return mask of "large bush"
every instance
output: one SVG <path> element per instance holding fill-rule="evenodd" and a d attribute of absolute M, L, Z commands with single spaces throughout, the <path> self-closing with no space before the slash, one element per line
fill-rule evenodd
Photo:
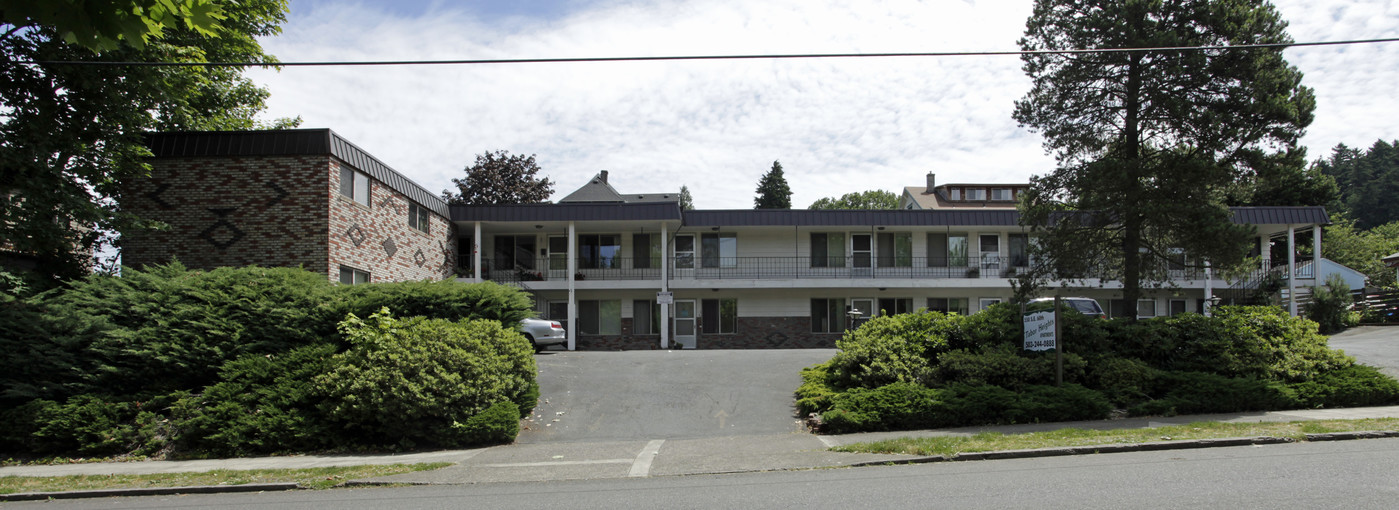
<path fill-rule="evenodd" d="M 1358 323 L 1358 317 L 1353 318 L 1349 308 L 1352 302 L 1351 289 L 1340 274 L 1331 274 L 1323 285 L 1311 287 L 1311 302 L 1307 307 L 1306 314 L 1309 319 L 1317 323 L 1321 333 L 1329 334 L 1341 331 Z"/>
<path fill-rule="evenodd" d="M 341 330 L 350 343 L 349 350 L 332 358 L 330 371 L 316 378 L 317 392 L 325 396 L 323 407 L 331 418 L 368 443 L 411 447 L 421 443 L 445 446 L 470 444 L 477 437 L 467 421 L 498 402 L 514 402 L 532 392 L 536 373 L 532 346 L 521 334 L 494 321 L 481 320 L 451 321 L 418 317 L 396 319 L 385 309 L 363 320 L 351 315 L 341 325 Z M 522 402 L 510 420 L 518 421 L 521 412 L 532 410 L 534 402 Z"/>
<path fill-rule="evenodd" d="M 862 387 L 873 388 L 896 382 L 923 382 L 931 375 L 928 360 L 947 348 L 946 332 L 955 328 L 960 318 L 936 312 L 926 312 L 876 317 L 853 331 L 847 331 L 837 343 L 839 351 L 830 363 L 830 372 L 834 385 L 845 388 Z"/>

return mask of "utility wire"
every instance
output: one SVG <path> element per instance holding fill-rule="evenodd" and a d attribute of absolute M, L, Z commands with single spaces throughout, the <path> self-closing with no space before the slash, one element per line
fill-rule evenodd
<path fill-rule="evenodd" d="M 258 62 L 142 62 L 120 61 L 58 61 L 42 60 L 13 62 L 19 64 L 95 66 L 203 67 L 320 67 L 343 66 L 394 66 L 563 63 L 660 61 L 723 60 L 789 59 L 923 57 L 1008 56 L 1039 55 L 1224 50 L 1352 45 L 1399 42 L 1399 38 L 1357 40 L 1206 46 L 1190 46 L 1061 50 L 954 52 L 843 53 L 719 55 L 544 58 L 501 59 L 420 60 L 356 61 Z"/>

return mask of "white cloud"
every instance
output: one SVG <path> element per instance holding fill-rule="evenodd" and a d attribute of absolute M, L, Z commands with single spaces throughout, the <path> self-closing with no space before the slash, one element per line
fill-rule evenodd
<path fill-rule="evenodd" d="M 775 159 L 782 161 L 797 206 L 851 191 L 921 185 L 925 172 L 936 171 L 940 182 L 1018 182 L 1053 165 L 1038 137 L 1018 128 L 1011 118 L 1012 103 L 1030 87 L 1015 57 L 709 61 L 445 66 L 297 68 L 252 74 L 271 89 L 271 116 L 303 115 L 307 127 L 330 127 L 431 190 L 444 189 L 478 153 L 498 149 L 534 154 L 562 197 L 601 169 L 611 170 L 611 182 L 622 192 L 672 192 L 687 183 L 701 208 L 750 208 L 757 181 Z M 1030 1 L 891 1 L 887 2 L 695 0 L 682 2 L 634 2 L 597 6 L 533 25 L 518 17 L 501 24 L 442 7 L 421 18 L 398 18 L 369 6 L 318 6 L 291 19 L 280 37 L 265 39 L 264 48 L 286 61 L 495 58 L 791 53 L 1012 50 L 1029 13 Z M 1378 138 L 1395 139 L 1391 121 L 1399 112 L 1399 101 L 1390 91 L 1399 71 L 1399 44 L 1293 49 L 1286 54 L 1318 92 L 1317 118 L 1305 140 L 1316 158 L 1338 142 L 1366 146 Z M 1297 41 L 1399 36 L 1399 12 L 1387 1 L 1289 0 L 1278 4 Z"/>

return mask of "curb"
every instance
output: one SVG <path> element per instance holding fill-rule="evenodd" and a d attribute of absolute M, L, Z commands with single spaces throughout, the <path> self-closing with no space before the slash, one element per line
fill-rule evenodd
<path fill-rule="evenodd" d="M 1330 441 L 1345 440 L 1364 439 L 1387 438 L 1399 437 L 1399 431 L 1354 431 L 1352 432 L 1320 433 L 1321 434 L 1306 434 L 1306 441 Z"/>
<path fill-rule="evenodd" d="M 858 467 L 893 464 L 916 464 L 944 462 L 1018 459 L 1098 454 L 1193 449 L 1291 443 L 1296 442 L 1294 438 L 1265 436 L 1253 437 L 1208 439 L 1154 442 L 1130 444 L 1114 444 L 984 452 L 963 453 L 949 456 L 939 455 L 894 461 L 872 461 L 849 464 L 850 467 Z M 1307 435 L 1308 441 L 1313 440 L 1311 436 L 1318 436 L 1318 441 L 1395 437 L 1399 437 L 1399 432 L 1383 431 Z"/>
<path fill-rule="evenodd" d="M 301 488 L 296 482 L 287 482 L 283 483 L 256 483 L 252 484 L 172 487 L 133 488 L 125 489 L 106 489 L 52 492 L 37 492 L 0 494 L 0 502 L 90 498 L 165 495 L 188 494 L 207 494 L 293 490 Z"/>

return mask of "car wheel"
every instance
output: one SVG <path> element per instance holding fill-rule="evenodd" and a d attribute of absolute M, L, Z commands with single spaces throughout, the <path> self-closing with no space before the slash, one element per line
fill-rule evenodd
<path fill-rule="evenodd" d="M 530 333 L 525 333 L 524 335 L 526 339 L 530 342 L 534 349 L 535 353 L 539 353 L 543 351 L 544 347 L 536 343 L 534 338 Z"/>

